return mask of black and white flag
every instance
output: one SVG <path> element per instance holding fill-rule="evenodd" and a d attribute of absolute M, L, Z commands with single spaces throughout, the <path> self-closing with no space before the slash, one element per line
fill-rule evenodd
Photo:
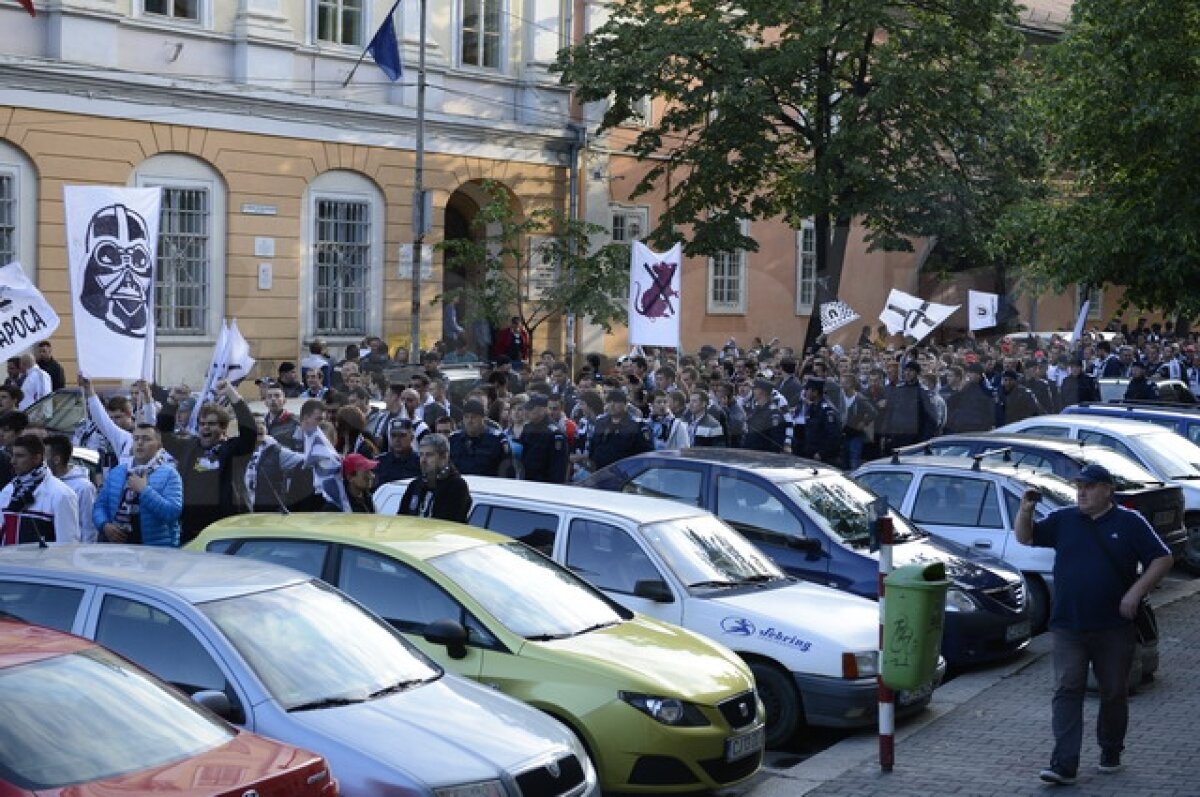
<path fill-rule="evenodd" d="M 826 335 L 859 319 L 860 315 L 848 304 L 840 300 L 821 303 L 819 310 L 822 333 Z"/>
<path fill-rule="evenodd" d="M 924 338 L 958 309 L 961 305 L 945 305 L 927 301 L 895 289 L 892 289 L 878 319 L 887 326 L 890 334 L 902 333 L 919 341 Z"/>
<path fill-rule="evenodd" d="M 968 290 L 968 309 L 969 315 L 968 326 L 969 330 L 973 331 L 995 327 L 998 323 L 997 319 L 999 302 L 999 294 Z"/>
<path fill-rule="evenodd" d="M 153 379 L 155 341 L 154 296 L 161 189 L 89 186 L 65 186 L 64 196 L 70 287 L 79 368 L 88 378 Z"/>

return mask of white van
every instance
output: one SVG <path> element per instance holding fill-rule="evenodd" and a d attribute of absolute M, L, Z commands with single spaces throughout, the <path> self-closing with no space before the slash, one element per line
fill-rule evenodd
<path fill-rule="evenodd" d="M 738 653 L 752 668 L 768 715 L 767 745 L 778 746 L 792 737 L 802 724 L 843 728 L 872 726 L 877 716 L 876 666 L 879 623 L 878 604 L 858 596 L 785 576 L 767 556 L 709 512 L 674 501 L 507 479 L 467 476 L 473 502 L 469 523 L 522 541 L 565 565 L 626 607 L 710 637 Z M 944 662 L 932 680 L 922 688 L 897 694 L 897 711 L 900 717 L 923 709 L 944 673 Z M 399 482 L 382 485 L 373 497 L 380 514 L 396 514 L 405 487 Z"/>

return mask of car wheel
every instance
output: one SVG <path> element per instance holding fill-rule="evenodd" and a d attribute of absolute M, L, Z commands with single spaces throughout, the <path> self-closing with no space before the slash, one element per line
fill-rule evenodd
<path fill-rule="evenodd" d="M 752 660 L 749 665 L 756 682 L 759 696 L 763 703 L 766 714 L 766 744 L 768 748 L 778 748 L 788 743 L 795 735 L 803 721 L 803 712 L 799 695 L 795 685 L 790 676 L 772 664 Z"/>
<path fill-rule="evenodd" d="M 1189 572 L 1193 574 L 1200 574 L 1200 515 L 1190 514 L 1185 519 L 1187 538 L 1183 550 L 1183 556 L 1180 564 Z"/>
<path fill-rule="evenodd" d="M 1047 586 L 1040 576 L 1033 574 L 1026 574 L 1026 598 L 1029 609 L 1031 632 L 1035 635 L 1045 630 L 1050 612 L 1050 594 Z"/>

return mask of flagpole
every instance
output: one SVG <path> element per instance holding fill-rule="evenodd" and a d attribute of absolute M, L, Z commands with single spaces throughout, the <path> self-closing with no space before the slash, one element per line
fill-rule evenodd
<path fill-rule="evenodd" d="M 346 88 L 367 54 L 370 50 L 371 44 L 374 39 L 368 41 L 359 57 L 343 82 L 342 88 Z M 391 18 L 394 14 L 401 0 L 395 0 L 385 20 Z"/>
<path fill-rule="evenodd" d="M 410 342 L 410 363 L 415 363 L 419 360 L 420 333 L 421 271 L 423 260 L 423 240 L 429 224 L 426 214 L 425 192 L 423 184 L 425 136 L 426 52 L 427 25 L 426 18 L 427 0 L 419 0 L 419 49 L 417 95 L 417 117 L 413 201 L 413 249 Z"/>

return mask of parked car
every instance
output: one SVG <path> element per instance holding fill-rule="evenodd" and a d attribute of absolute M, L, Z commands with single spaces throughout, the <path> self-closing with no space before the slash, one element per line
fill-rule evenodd
<path fill-rule="evenodd" d="M 785 576 L 769 558 L 709 512 L 673 501 L 629 495 L 618 501 L 600 491 L 499 478 L 467 476 L 473 503 L 469 523 L 518 539 L 564 565 L 628 609 L 688 628 L 727 646 L 744 659 L 754 675 L 767 713 L 767 746 L 779 746 L 791 739 L 802 725 L 848 728 L 871 726 L 877 719 L 878 700 L 876 672 L 879 625 L 878 606 L 864 598 Z M 927 684 L 897 696 L 899 716 L 914 714 L 928 705 L 942 672 Z M 374 500 L 380 514 L 396 514 L 404 487 L 387 483 L 376 490 Z"/>
<path fill-rule="evenodd" d="M 446 667 L 529 703 L 566 723 L 587 744 L 605 790 L 650 792 L 710 790 L 741 782 L 759 771 L 764 745 L 763 713 L 749 668 L 730 651 L 688 631 L 628 611 L 536 551 L 509 538 L 454 523 L 418 518 L 328 514 L 259 515 L 230 517 L 210 526 L 191 545 L 196 548 L 290 565 L 337 586 L 378 614 Z"/>
<path fill-rule="evenodd" d="M 1152 378 L 1151 381 L 1157 386 L 1160 402 L 1184 405 L 1195 405 L 1197 401 L 1188 384 L 1180 380 L 1161 378 Z M 1105 377 L 1097 380 L 1101 398 L 1105 402 L 1116 402 L 1124 400 L 1131 379 L 1124 377 Z"/>
<path fill-rule="evenodd" d="M 377 797 L 384 793 L 420 797 L 521 797 L 529 788 L 546 795 L 593 795 L 598 793 L 594 770 L 576 736 L 551 718 L 490 689 L 449 674 L 406 642 L 394 629 L 324 583 L 296 571 L 261 562 L 169 549 L 105 544 L 39 548 L 31 545 L 0 547 L 0 613 L 94 639 L 192 695 L 225 718 L 248 729 L 322 753 L 337 774 L 344 796 Z"/>
<path fill-rule="evenodd" d="M 1063 409 L 1064 414 L 1090 415 L 1148 422 L 1167 428 L 1184 437 L 1193 443 L 1200 445 L 1200 406 L 1177 404 L 1115 401 L 1102 403 L 1086 403 L 1069 406 Z"/>
<path fill-rule="evenodd" d="M 996 431 L 1002 433 L 1056 437 L 1109 447 L 1137 462 L 1158 479 L 1182 489 L 1185 505 L 1184 523 L 1189 538 L 1184 548 L 1184 565 L 1193 572 L 1200 572 L 1200 446 L 1163 427 L 1147 422 L 1080 414 L 1059 414 L 1048 416 L 1037 416 L 1002 427 Z"/>
<path fill-rule="evenodd" d="M 0 621 L 0 793 L 3 797 L 65 795 L 157 795 L 167 793 L 181 797 L 221 797 L 255 795 L 262 797 L 336 797 L 339 788 L 322 756 L 234 728 L 146 672 L 117 655 L 86 640 L 46 628 L 18 622 Z M 207 771 L 221 771 L 221 778 L 197 777 Z"/>
<path fill-rule="evenodd" d="M 584 484 L 589 487 L 673 499 L 711 511 L 758 546 L 788 574 L 873 599 L 878 595 L 878 554 L 871 551 L 871 530 L 876 511 L 887 512 L 886 503 L 833 467 L 788 456 L 735 449 L 690 449 L 663 451 L 623 459 L 593 474 Z M 891 512 L 896 536 L 894 564 L 942 561 L 952 583 L 947 595 L 942 653 L 951 667 L 1010 657 L 1027 645 L 1030 629 L 1023 579 L 1018 571 L 997 559 L 929 536 L 896 512 Z"/>
<path fill-rule="evenodd" d="M 1165 483 L 1134 460 L 1106 446 L 1058 438 L 1029 435 L 1009 435 L 993 432 L 946 435 L 901 450 L 901 454 L 926 454 L 942 456 L 960 456 L 981 458 L 985 462 L 1006 462 L 1048 470 L 1072 482 L 1085 465 L 1095 463 L 1103 466 L 1114 476 L 1117 501 L 1123 506 L 1136 510 L 1145 517 L 1178 560 L 1186 564 L 1191 560 L 1200 562 L 1200 551 L 1187 552 L 1188 535 L 1184 522 L 1185 506 L 1182 487 Z"/>

